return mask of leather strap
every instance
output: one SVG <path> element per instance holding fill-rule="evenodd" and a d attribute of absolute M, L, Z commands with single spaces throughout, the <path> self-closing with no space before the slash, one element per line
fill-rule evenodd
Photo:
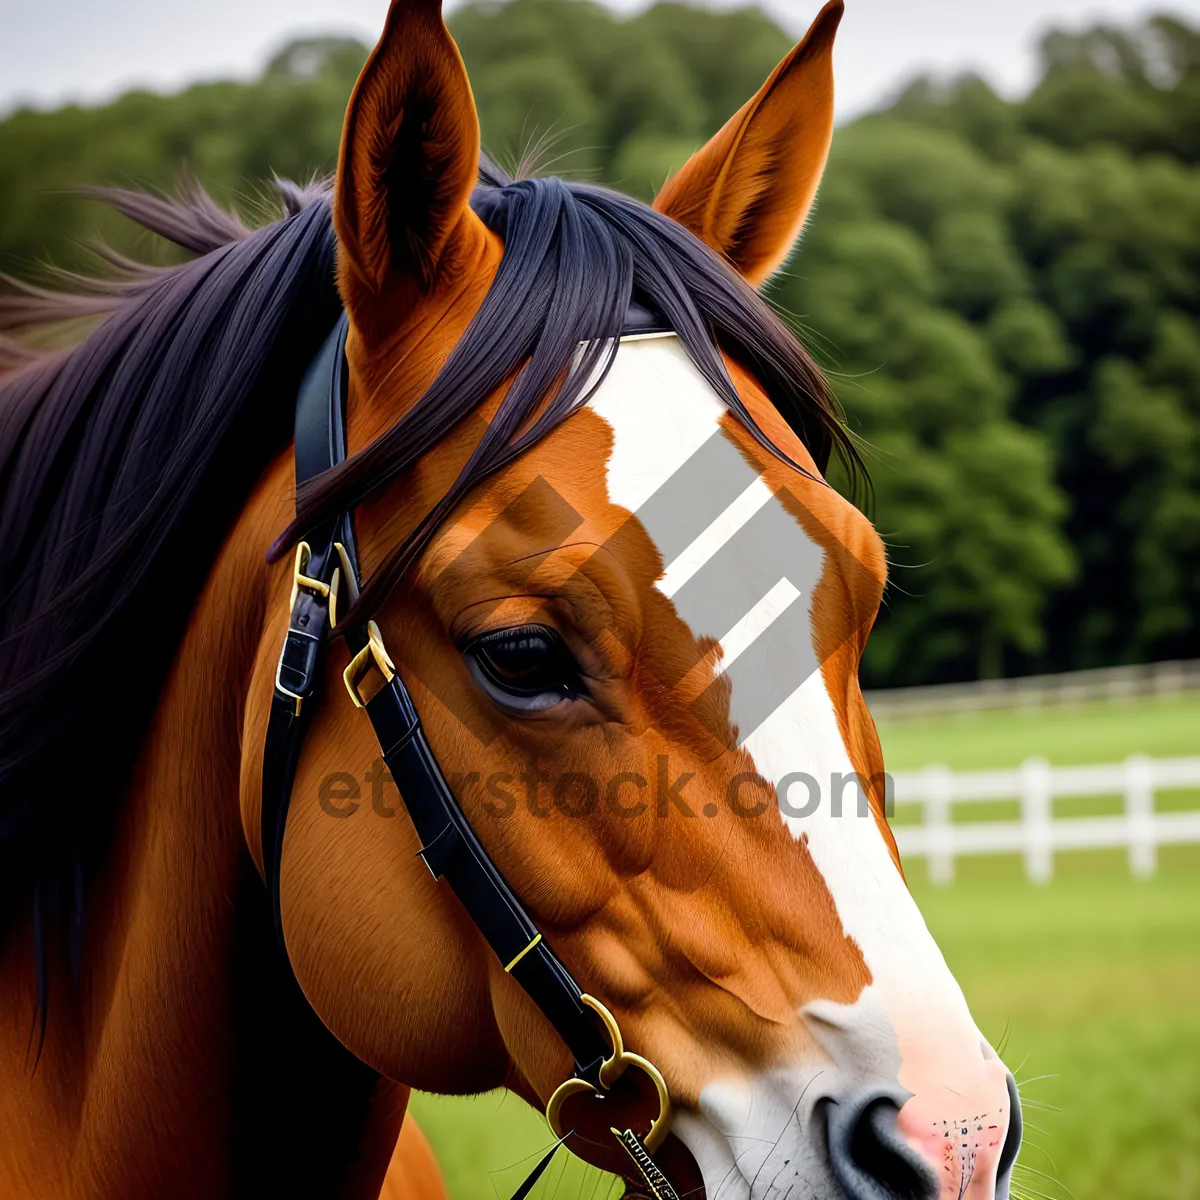
<path fill-rule="evenodd" d="M 419 853 L 435 878 L 446 881 L 507 972 L 519 982 L 568 1047 L 574 1059 L 575 1075 L 597 1093 L 606 1089 L 600 1071 L 637 1063 L 658 1082 L 662 1130 L 670 1110 L 664 1081 L 652 1064 L 623 1053 L 619 1031 L 607 1010 L 587 996 L 545 940 L 471 828 L 430 747 L 409 691 L 388 656 L 373 622 L 351 625 L 345 639 L 353 656 L 345 677 L 349 692 L 370 718 L 389 771 L 423 847 Z M 276 929 L 285 958 L 280 906 L 281 859 L 287 814 L 302 747 L 323 677 L 325 649 L 343 584 L 351 603 L 357 599 L 360 581 L 351 512 L 342 512 L 297 547 L 289 624 L 277 670 L 263 757 L 261 835 L 264 870 L 271 894 Z M 349 322 L 344 314 L 305 375 L 297 400 L 295 438 L 297 486 L 345 460 L 346 338 Z M 641 1155 L 630 1151 L 654 1196 L 676 1195 L 637 1138 L 627 1132 Z M 654 314 L 632 302 L 626 320 L 627 334 L 663 331 Z M 551 1120 L 561 1137 L 517 1194 L 526 1195 L 568 1136 Z M 373 669 L 376 689 L 364 698 L 359 686 Z M 611 1028 L 608 1042 L 595 1018 L 601 1011 Z M 556 1097 L 576 1085 L 572 1079 L 559 1087 Z"/>
<path fill-rule="evenodd" d="M 335 572 L 342 564 L 335 545 L 340 539 L 357 574 L 352 527 L 348 514 L 342 514 L 326 528 L 314 532 L 304 561 L 303 576 L 325 587 L 325 594 L 310 586 L 296 586 L 287 631 L 278 664 L 264 748 L 260 828 L 263 865 L 271 895 L 276 928 L 281 944 L 280 867 L 287 814 L 301 749 L 322 675 L 327 634 L 331 625 L 330 601 Z M 306 373 L 297 396 L 295 439 L 296 480 L 298 485 L 345 460 L 345 367 L 344 348 L 349 322 L 344 313 Z M 301 555 L 298 551 L 295 575 L 300 576 Z"/>
<path fill-rule="evenodd" d="M 582 998 L 582 990 L 551 949 L 479 841 L 458 804 L 431 749 L 408 690 L 397 673 L 366 702 L 365 709 L 375 731 L 387 765 L 423 847 L 419 853 L 435 879 L 445 879 L 504 967 L 532 998 L 573 1053 L 576 1074 L 597 1085 L 599 1067 L 610 1052 Z M 359 628 L 347 637 L 352 649 L 366 647 L 370 633 Z"/>
<path fill-rule="evenodd" d="M 434 877 L 446 880 L 503 965 L 529 994 L 571 1050 L 579 1076 L 597 1085 L 599 1067 L 610 1052 L 589 1008 L 582 1002 L 582 990 L 545 941 L 470 827 L 431 750 L 410 695 L 397 672 L 365 704 L 391 775 L 422 843 L 421 855 Z M 350 576 L 344 581 L 352 598 L 357 596 L 359 580 L 350 513 L 344 513 L 314 533 L 297 554 L 295 595 L 272 698 L 263 759 L 261 833 L 264 865 L 281 942 L 280 871 L 286 817 L 302 746 L 322 678 L 332 599 L 336 605 L 335 572 Z M 344 314 L 307 372 L 298 395 L 295 436 L 296 477 L 298 485 L 343 461 L 346 453 L 344 425 L 346 372 L 344 352 L 348 323 Z M 355 656 L 369 645 L 371 633 L 365 624 L 349 628 L 345 640 Z M 339 542 L 347 554 L 344 560 L 337 550 Z"/>

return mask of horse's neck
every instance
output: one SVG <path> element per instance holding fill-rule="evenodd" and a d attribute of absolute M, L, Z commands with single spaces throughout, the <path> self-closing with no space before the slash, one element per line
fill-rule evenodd
<path fill-rule="evenodd" d="M 87 886 L 82 968 L 77 986 L 55 948 L 49 952 L 49 1017 L 40 1059 L 28 1050 L 36 1026 L 32 921 L 17 925 L 0 954 L 0 1196 L 135 1197 L 280 1194 L 296 1171 L 298 1194 L 309 1194 L 315 1179 L 331 1194 L 376 1194 L 401 1118 L 406 1092 L 379 1082 L 337 1046 L 305 1004 L 276 950 L 266 894 L 246 852 L 239 810 L 241 713 L 270 595 L 261 553 L 290 510 L 290 458 L 271 469 L 227 541 L 197 605 L 138 758 L 129 793 L 117 821 L 110 862 Z"/>

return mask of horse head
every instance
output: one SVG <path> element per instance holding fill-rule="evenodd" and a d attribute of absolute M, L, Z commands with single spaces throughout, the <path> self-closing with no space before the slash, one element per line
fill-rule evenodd
<path fill-rule="evenodd" d="M 356 605 L 373 616 L 469 824 L 561 960 L 617 1024 L 626 1050 L 658 1068 L 674 1114 L 659 1160 L 681 1194 L 992 1200 L 1006 1196 L 1022 1125 L 1013 1081 L 977 1027 L 906 886 L 887 821 L 882 754 L 856 675 L 886 580 L 884 547 L 868 520 L 824 480 L 830 449 L 847 443 L 818 372 L 755 291 L 790 255 L 816 193 L 833 132 L 831 52 L 842 5 L 834 0 L 752 99 L 664 186 L 652 208 L 594 187 L 548 180 L 479 179 L 479 128 L 468 79 L 435 0 L 397 0 L 348 106 L 334 195 L 340 290 L 348 317 L 348 462 L 301 491 L 292 542 L 324 514 L 353 504 L 366 589 Z M 431 1091 L 463 1093 L 506 1085 L 542 1108 L 571 1074 L 571 1054 L 447 889 L 431 878 L 368 725 L 337 681 L 348 655 L 330 652 L 330 702 L 315 716 L 298 772 L 282 853 L 281 914 L 288 952 L 307 998 L 337 1038 L 383 1075 Z M 593 1163 L 637 1178 L 624 1151 L 581 1097 L 567 1097 L 558 1116 L 573 1150 Z M 258 761 L 267 710 L 253 699 L 246 716 L 242 824 L 260 862 Z M 291 579 L 281 567 L 250 694 L 269 696 Z"/>

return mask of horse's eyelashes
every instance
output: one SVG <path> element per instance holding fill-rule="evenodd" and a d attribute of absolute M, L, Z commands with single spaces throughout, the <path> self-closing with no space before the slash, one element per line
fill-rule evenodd
<path fill-rule="evenodd" d="M 491 700 L 504 710 L 519 713 L 542 712 L 566 700 L 574 699 L 583 689 L 578 666 L 557 633 L 544 626 L 528 625 L 488 633 L 473 640 L 464 650 L 464 657 L 474 680 Z"/>
<path fill-rule="evenodd" d="M 553 656 L 553 650 L 547 640 L 536 635 L 523 635 L 495 641 L 482 650 L 499 671 L 507 677 L 518 679 L 534 676 Z"/>

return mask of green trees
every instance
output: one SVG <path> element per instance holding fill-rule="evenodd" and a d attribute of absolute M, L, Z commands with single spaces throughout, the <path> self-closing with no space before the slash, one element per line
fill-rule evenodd
<path fill-rule="evenodd" d="M 124 249 L 151 250 L 144 242 L 130 246 L 128 227 L 99 208 L 70 198 L 74 188 L 99 183 L 171 187 L 182 169 L 190 170 L 221 200 L 252 209 L 262 186 L 275 173 L 297 179 L 331 171 L 335 163 L 344 106 L 368 48 L 342 39 L 310 39 L 292 44 L 270 62 L 258 83 L 204 83 L 168 98 L 135 91 L 102 108 L 71 107 L 52 113 L 19 111 L 0 125 L 0 271 L 27 269 L 30 260 L 51 256 L 57 262 L 77 263 L 81 252 L 66 240 L 100 236 Z"/>
<path fill-rule="evenodd" d="M 605 179 L 648 199 L 669 173 L 750 96 L 790 46 L 789 38 L 756 9 L 714 14 L 677 3 L 662 3 L 625 22 L 591 0 L 512 0 L 509 4 L 473 3 L 455 13 L 450 23 L 474 82 L 485 145 L 503 161 L 514 162 L 531 141 L 545 140 L 545 159 L 557 171 L 569 170 Z"/>
<path fill-rule="evenodd" d="M 1200 375 L 1196 373 L 1197 301 L 1200 296 L 1200 177 L 1194 167 L 1156 155 L 1137 157 L 1112 144 L 1069 154 L 1034 145 L 1027 152 L 1014 226 L 1023 254 L 1036 265 L 1035 282 L 1045 303 L 1057 311 L 1076 354 L 1076 364 L 1051 386 L 1027 386 L 1018 405 L 1022 418 L 1052 438 L 1060 483 L 1074 500 L 1068 530 L 1082 557 L 1080 586 L 1057 597 L 1048 619 L 1065 652 L 1061 658 L 1084 664 L 1195 652 L 1200 595 L 1198 438 L 1200 434 Z"/>
<path fill-rule="evenodd" d="M 1064 352 L 1052 316 L 1034 302 L 1027 270 L 1013 245 L 1005 215 L 1013 187 L 1006 174 L 955 135 L 881 116 L 859 122 L 837 138 L 817 216 L 790 273 L 776 282 L 772 297 L 819 333 L 839 393 L 855 428 L 870 446 L 877 526 L 890 545 L 894 588 L 869 650 L 869 679 L 911 683 L 951 674 L 999 674 L 1009 650 L 1035 657 L 1045 649 L 1042 613 L 1048 594 L 1072 579 L 1076 559 L 1061 530 L 1067 502 L 1054 480 L 1051 450 L 1045 435 L 1017 423 L 1012 412 L 1018 391 L 1012 358 L 1033 370 Z"/>
<path fill-rule="evenodd" d="M 1103 29 L 1045 39 L 1043 81 L 1023 103 L 1007 104 L 975 77 L 944 86 L 918 80 L 892 108 L 840 132 L 812 231 L 775 297 L 829 340 L 829 362 L 845 376 L 838 389 L 859 431 L 884 454 L 875 467 L 880 529 L 894 532 L 894 577 L 901 586 L 871 648 L 870 677 L 895 682 L 1039 669 L 1063 669 L 1200 652 L 1200 414 L 1195 367 L 1200 296 L 1200 174 L 1196 169 L 1200 105 L 1200 37 L 1179 22 L 1160 18 L 1135 31 Z"/>
<path fill-rule="evenodd" d="M 816 213 L 798 253 L 769 289 L 825 364 L 870 459 L 877 492 L 873 514 L 890 547 L 894 585 L 869 650 L 867 681 L 906 683 L 1200 653 L 1200 32 L 1165 16 L 1132 31 L 1103 28 L 1045 39 L 1042 81 L 1022 103 L 1007 103 L 978 78 L 914 82 L 891 109 L 840 128 Z M 546 168 L 606 180 L 645 198 L 754 91 L 789 46 L 789 39 L 757 10 L 718 13 L 663 2 L 626 21 L 588 0 L 474 0 L 451 19 L 475 87 L 487 147 L 509 163 L 539 139 Z M 271 172 L 302 178 L 333 167 L 343 108 L 367 47 L 341 39 L 308 39 L 285 48 L 254 83 L 196 86 L 169 98 L 132 93 L 103 108 L 16 113 L 0 125 L 0 270 L 51 254 L 59 263 L 79 260 L 74 240 L 97 232 L 129 250 L 126 229 L 62 193 L 94 181 L 169 185 L 186 164 L 221 198 L 249 208 Z"/>

